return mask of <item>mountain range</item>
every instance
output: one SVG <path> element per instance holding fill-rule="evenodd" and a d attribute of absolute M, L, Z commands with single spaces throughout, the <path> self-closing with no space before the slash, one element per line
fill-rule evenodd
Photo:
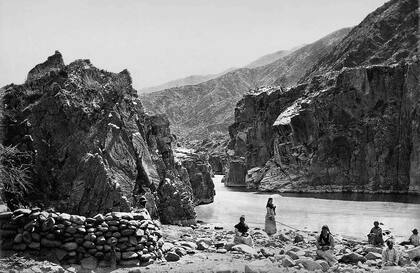
<path fill-rule="evenodd" d="M 141 94 L 140 97 L 147 112 L 154 114 L 166 114 L 171 122 L 171 127 L 176 135 L 186 140 L 194 140 L 201 139 L 215 132 L 227 132 L 227 128 L 233 121 L 235 105 L 242 96 L 251 89 L 257 88 L 264 85 L 276 85 L 291 86 L 297 83 L 304 76 L 311 71 L 311 69 L 321 58 L 325 56 L 350 32 L 351 28 L 345 28 L 334 32 L 312 43 L 299 48 L 293 51 L 281 51 L 275 55 L 281 57 L 268 65 L 254 67 L 256 63 L 248 65 L 253 68 L 240 68 L 208 81 L 198 84 L 171 88 L 147 94 Z M 264 57 L 257 62 L 268 59 Z"/>

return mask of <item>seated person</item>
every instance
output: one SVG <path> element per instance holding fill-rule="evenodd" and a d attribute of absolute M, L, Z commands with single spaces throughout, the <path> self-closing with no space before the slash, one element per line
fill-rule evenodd
<path fill-rule="evenodd" d="M 413 233 L 410 237 L 408 241 L 401 242 L 400 245 L 412 245 L 416 247 L 420 245 L 420 238 L 418 234 L 418 230 L 417 229 L 413 229 L 412 232 Z"/>
<path fill-rule="evenodd" d="M 399 255 L 397 250 L 393 247 L 394 243 L 392 240 L 387 240 L 386 245 L 387 243 L 387 248 L 384 249 L 382 253 L 382 266 L 397 266 L 399 261 Z"/>
<path fill-rule="evenodd" d="M 319 236 L 316 241 L 317 251 L 316 250 L 317 255 L 327 261 L 330 266 L 332 266 L 337 263 L 337 259 L 335 257 L 333 252 L 335 244 L 334 239 L 330 232 L 328 225 L 324 225 Z"/>
<path fill-rule="evenodd" d="M 245 244 L 250 246 L 253 247 L 253 241 L 251 237 L 248 233 L 249 228 L 247 224 L 245 222 L 245 217 L 243 214 L 240 218 L 240 222 L 233 227 L 235 227 L 235 231 L 234 244 Z"/>
<path fill-rule="evenodd" d="M 371 230 L 369 235 L 368 233 L 368 240 L 369 244 L 371 244 L 375 246 L 383 246 L 384 244 L 382 230 L 379 226 L 379 222 L 377 221 L 374 222 L 374 226 Z"/>

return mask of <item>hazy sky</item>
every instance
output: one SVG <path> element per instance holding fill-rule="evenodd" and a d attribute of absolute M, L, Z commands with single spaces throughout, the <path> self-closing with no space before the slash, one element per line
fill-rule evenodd
<path fill-rule="evenodd" d="M 209 0 L 117 0 L 0 0 L 0 86 L 13 82 L 18 84 L 24 81 L 29 70 L 38 63 L 42 62 L 57 49 L 63 54 L 66 64 L 76 59 L 90 59 L 95 66 L 114 72 L 118 72 L 126 68 L 130 71 L 136 88 L 156 85 L 171 80 L 193 74 L 217 73 L 231 67 L 238 67 L 244 65 L 265 54 L 303 44 L 312 42 L 331 32 L 341 28 L 356 25 L 368 14 L 383 4 L 384 0 Z"/>

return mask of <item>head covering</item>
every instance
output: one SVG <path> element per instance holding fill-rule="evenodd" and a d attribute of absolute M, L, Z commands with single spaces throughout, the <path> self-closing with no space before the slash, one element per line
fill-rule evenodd
<path fill-rule="evenodd" d="M 323 225 L 321 230 L 327 229 L 325 230 L 329 231 L 327 232 L 330 233 L 329 227 L 327 225 Z"/>
<path fill-rule="evenodd" d="M 416 228 L 412 230 L 412 233 L 417 235 L 418 234 L 418 230 Z"/>
<path fill-rule="evenodd" d="M 267 201 L 266 207 L 273 208 L 274 208 L 274 204 L 273 206 L 272 201 L 270 204 L 270 200 L 273 201 L 273 198 L 271 197 L 269 197 Z"/>
<path fill-rule="evenodd" d="M 243 219 L 245 220 L 245 215 L 241 215 L 240 218 L 240 220 Z"/>
<path fill-rule="evenodd" d="M 378 221 L 374 221 L 374 225 L 379 225 L 379 222 Z"/>
<path fill-rule="evenodd" d="M 388 246 L 393 245 L 394 245 L 394 241 L 392 239 L 388 239 L 386 242 L 386 243 Z"/>

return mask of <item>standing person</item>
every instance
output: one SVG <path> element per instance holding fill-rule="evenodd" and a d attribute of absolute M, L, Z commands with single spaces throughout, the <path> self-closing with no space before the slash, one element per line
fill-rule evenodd
<path fill-rule="evenodd" d="M 276 213 L 276 207 L 277 206 L 273 205 L 273 198 L 269 198 L 266 205 L 266 210 L 267 210 L 265 218 L 265 231 L 268 235 L 272 235 L 276 233 L 277 232 L 276 225 L 275 217 Z"/>
<path fill-rule="evenodd" d="M 410 236 L 408 241 L 401 242 L 400 245 L 412 245 L 416 247 L 420 245 L 420 238 L 418 234 L 418 230 L 417 229 L 413 229 L 412 232 L 413 234 Z"/>
<path fill-rule="evenodd" d="M 382 266 L 397 266 L 399 261 L 399 255 L 397 250 L 393 247 L 394 243 L 392 240 L 387 240 L 386 245 L 387 243 L 387 248 L 384 249 L 382 253 Z"/>
<path fill-rule="evenodd" d="M 316 243 L 317 249 L 316 254 L 320 257 L 327 261 L 330 266 L 332 266 L 338 262 L 335 256 L 334 255 L 334 245 L 335 247 L 334 239 L 327 225 L 324 225 L 318 238 L 317 239 Z"/>
<path fill-rule="evenodd" d="M 374 226 L 371 230 L 369 235 L 368 233 L 368 240 L 369 244 L 371 244 L 375 246 L 383 246 L 384 244 L 382 230 L 379 226 L 379 222 L 377 221 L 374 222 Z"/>
<path fill-rule="evenodd" d="M 240 222 L 233 227 L 235 227 L 235 231 L 234 244 L 244 244 L 248 245 L 252 247 L 254 246 L 252 238 L 249 234 L 248 232 L 249 228 L 247 224 L 245 222 L 245 217 L 243 214 L 240 218 Z"/>

